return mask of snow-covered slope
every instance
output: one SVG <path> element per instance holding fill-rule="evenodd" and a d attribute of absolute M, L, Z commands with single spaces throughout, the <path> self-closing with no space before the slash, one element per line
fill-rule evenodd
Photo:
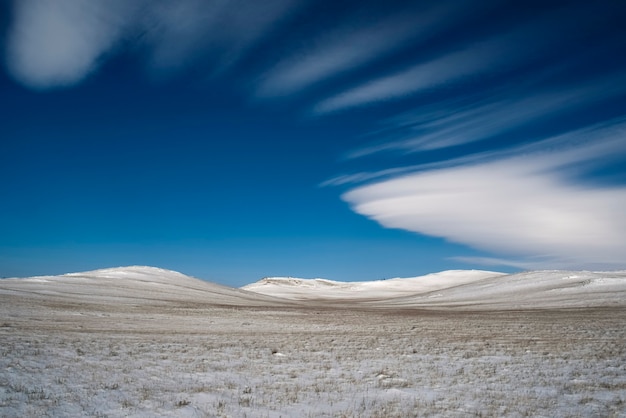
<path fill-rule="evenodd" d="M 492 277 L 500 277 L 505 273 L 475 270 L 451 270 L 418 277 L 408 278 L 397 278 L 385 280 L 354 282 L 344 282 L 321 279 L 305 279 L 278 277 L 272 278 L 265 278 L 255 283 L 244 286 L 242 289 L 268 295 L 300 300 L 329 299 L 378 300 L 428 292 L 461 285 Z"/>
<path fill-rule="evenodd" d="M 199 303 L 221 305 L 254 306 L 280 304 L 285 303 L 272 297 L 244 291 L 204 281 L 173 271 L 151 267 L 132 266 L 53 276 L 41 276 L 28 278 L 0 279 L 0 294 L 63 301 L 78 301 L 82 303 L 115 303 L 156 305 L 173 302 L 184 303 Z"/>
<path fill-rule="evenodd" d="M 402 297 L 387 301 L 385 306 L 406 307 L 422 306 L 447 307 L 468 307 L 506 309 L 547 308 L 610 307 L 626 307 L 626 271 L 598 272 L 576 271 L 534 271 L 489 278 L 468 284 L 433 292 Z"/>
<path fill-rule="evenodd" d="M 0 301 L 6 298 L 23 300 L 25 307 L 38 301 L 54 303 L 69 303 L 138 306 L 160 306 L 166 304 L 180 306 L 204 305 L 241 306 L 308 306 L 334 305 L 339 302 L 346 307 L 353 306 L 396 309 L 411 308 L 525 309 L 591 307 L 626 307 L 626 271 L 604 272 L 538 271 L 508 275 L 489 271 L 463 270 L 446 271 L 419 277 L 362 282 L 342 282 L 319 279 L 270 278 L 236 289 L 196 279 L 177 272 L 150 267 L 133 266 L 62 275 L 0 280 Z"/>
<path fill-rule="evenodd" d="M 492 272 L 454 270 L 419 277 L 365 282 L 339 282 L 317 279 L 267 278 L 242 288 L 251 291 L 296 300 L 334 301 L 353 302 L 372 307 L 405 308 L 429 307 L 434 308 L 520 309 L 537 308 L 607 307 L 626 306 L 626 271 L 605 272 L 537 271 L 509 275 Z"/>

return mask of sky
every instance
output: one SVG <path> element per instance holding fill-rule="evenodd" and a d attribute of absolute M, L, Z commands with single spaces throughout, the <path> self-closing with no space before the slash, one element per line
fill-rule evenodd
<path fill-rule="evenodd" d="M 425 1 L 329 0 L 5 0 L 0 5 L 0 278 L 55 274 L 129 265 L 148 265 L 171 269 L 225 285 L 240 286 L 269 276 L 316 277 L 346 281 L 409 277 L 450 269 L 481 269 L 507 272 L 542 269 L 626 270 L 626 24 L 626 3 L 619 0 L 582 1 L 462 0 Z"/>

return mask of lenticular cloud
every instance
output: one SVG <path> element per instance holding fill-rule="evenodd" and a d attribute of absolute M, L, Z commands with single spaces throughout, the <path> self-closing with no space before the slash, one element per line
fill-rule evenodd
<path fill-rule="evenodd" d="M 554 164 L 554 156 L 524 156 L 473 165 L 447 168 L 402 176 L 359 187 L 345 193 L 343 197 L 357 213 L 367 216 L 386 227 L 403 229 L 433 236 L 443 237 L 451 241 L 502 254 L 529 257 L 549 257 L 562 266 L 584 263 L 613 266 L 623 262 L 623 256 L 626 252 L 626 216 L 623 209 L 626 205 L 626 188 L 594 188 L 568 183 Z"/>

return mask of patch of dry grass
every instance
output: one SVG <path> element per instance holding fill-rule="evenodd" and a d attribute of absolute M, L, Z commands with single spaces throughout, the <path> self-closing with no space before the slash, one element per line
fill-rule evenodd
<path fill-rule="evenodd" d="M 269 417 L 286 416 L 369 417 L 454 416 L 620 416 L 626 409 L 626 313 L 622 310 L 595 310 L 455 313 L 414 311 L 397 312 L 330 309 L 238 309 L 201 306 L 173 307 L 96 307 L 79 304 L 70 308 L 44 305 L 26 310 L 13 309 L 2 301 L 7 326 L 0 327 L 0 416 L 208 416 Z"/>

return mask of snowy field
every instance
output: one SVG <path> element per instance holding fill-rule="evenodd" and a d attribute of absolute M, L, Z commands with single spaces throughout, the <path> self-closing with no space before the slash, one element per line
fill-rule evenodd
<path fill-rule="evenodd" d="M 421 308 L 408 303 L 422 298 L 404 295 L 387 306 L 379 300 L 289 301 L 207 283 L 163 270 L 143 268 L 126 268 L 62 276 L 0 281 L 0 417 L 70 416 L 125 417 L 186 416 L 193 417 L 274 417 L 571 416 L 626 417 L 626 302 L 623 297 L 623 278 L 613 277 L 610 286 L 623 300 L 599 307 L 597 301 L 606 301 L 608 291 L 592 292 L 586 307 L 515 309 L 497 309 L 490 305 L 444 305 Z M 457 285 L 434 291 L 451 301 Z M 471 282 L 484 287 L 497 276 L 486 276 Z M 592 280 L 588 282 L 580 289 L 595 289 Z M 580 290 L 573 305 L 580 305 Z"/>

